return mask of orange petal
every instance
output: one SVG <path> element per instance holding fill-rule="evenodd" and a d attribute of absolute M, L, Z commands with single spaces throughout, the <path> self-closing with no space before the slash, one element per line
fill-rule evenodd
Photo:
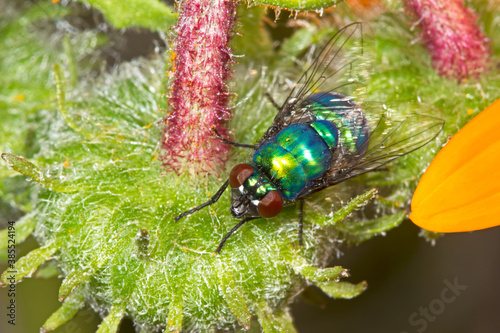
<path fill-rule="evenodd" d="M 414 194 L 412 201 L 412 212 L 409 217 L 415 224 L 425 229 L 437 232 L 459 232 L 483 229 L 500 225 L 500 98 L 478 115 L 453 136 L 443 149 L 438 153 L 421 179 Z"/>

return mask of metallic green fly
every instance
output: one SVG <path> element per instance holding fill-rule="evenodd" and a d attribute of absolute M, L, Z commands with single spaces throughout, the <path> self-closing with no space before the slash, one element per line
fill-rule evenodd
<path fill-rule="evenodd" d="M 216 251 L 220 251 L 229 237 L 246 222 L 260 218 L 269 218 L 278 215 L 284 207 L 299 202 L 300 210 L 299 244 L 302 244 L 303 216 L 303 201 L 311 194 L 367 172 L 381 169 L 388 163 L 425 145 L 437 137 L 445 123 L 438 117 L 419 113 L 421 107 L 413 108 L 414 104 L 400 105 L 395 110 L 381 103 L 356 102 L 349 95 L 359 82 L 350 75 L 354 64 L 361 58 L 363 51 L 362 44 L 358 54 L 345 59 L 340 56 L 349 41 L 358 33 L 362 36 L 361 23 L 353 23 L 341 29 L 327 42 L 301 77 L 281 106 L 270 100 L 279 110 L 270 127 L 257 144 L 253 145 L 232 142 L 217 134 L 221 140 L 236 147 L 254 149 L 251 161 L 233 167 L 227 180 L 209 201 L 176 217 L 176 221 L 216 202 L 227 188 L 231 187 L 231 214 L 241 221 L 223 237 Z"/>

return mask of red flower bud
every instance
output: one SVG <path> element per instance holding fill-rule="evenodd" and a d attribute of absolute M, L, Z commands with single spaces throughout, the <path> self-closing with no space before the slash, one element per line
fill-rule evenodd
<path fill-rule="evenodd" d="M 181 2 L 178 24 L 175 28 L 177 35 L 172 46 L 170 74 L 173 78 L 169 93 L 169 107 L 163 135 L 163 162 L 168 170 L 183 173 L 196 174 L 200 172 L 217 173 L 227 160 L 229 147 L 214 136 L 213 127 L 223 136 L 227 133 L 226 125 L 230 117 L 230 111 L 227 105 L 229 94 L 226 82 L 231 76 L 230 64 L 232 55 L 228 44 L 232 36 L 237 4 L 231 0 L 187 0 Z"/>

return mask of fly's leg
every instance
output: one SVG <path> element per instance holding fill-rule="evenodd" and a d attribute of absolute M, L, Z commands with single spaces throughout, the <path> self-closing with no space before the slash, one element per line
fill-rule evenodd
<path fill-rule="evenodd" d="M 253 220 L 258 218 L 260 217 L 248 217 L 243 219 L 226 234 L 220 243 L 216 250 L 216 252 L 220 253 L 221 250 L 228 238 L 245 223 L 251 220 Z"/>
<path fill-rule="evenodd" d="M 281 108 L 273 98 L 270 94 L 271 93 L 266 92 L 265 94 L 266 96 L 275 108 L 279 111 L 281 110 Z"/>
<path fill-rule="evenodd" d="M 214 195 L 211 199 L 199 206 L 185 212 L 184 212 L 176 217 L 174 218 L 176 222 L 177 221 L 183 217 L 191 214 L 204 208 L 205 207 L 210 205 L 218 201 L 221 196 L 228 186 L 230 180 L 226 180 L 225 182 Z"/>
<path fill-rule="evenodd" d="M 300 209 L 299 216 L 299 246 L 303 246 L 303 215 L 304 199 L 302 199 L 300 200 L 299 209 Z"/>
<path fill-rule="evenodd" d="M 256 146 L 254 145 L 238 143 L 227 139 L 221 136 L 219 132 L 214 128 L 216 127 L 212 127 L 212 131 L 214 132 L 218 139 L 227 144 L 233 145 L 235 147 L 250 148 L 255 150 L 256 148 Z"/>

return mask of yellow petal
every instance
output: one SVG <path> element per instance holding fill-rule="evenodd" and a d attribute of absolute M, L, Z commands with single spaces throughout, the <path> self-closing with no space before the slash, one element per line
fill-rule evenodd
<path fill-rule="evenodd" d="M 425 229 L 437 232 L 457 232 L 483 229 L 500 225 L 500 98 L 474 118 L 459 131 L 436 156 L 420 180 L 412 200 L 412 212 L 409 218 L 417 225 Z"/>

